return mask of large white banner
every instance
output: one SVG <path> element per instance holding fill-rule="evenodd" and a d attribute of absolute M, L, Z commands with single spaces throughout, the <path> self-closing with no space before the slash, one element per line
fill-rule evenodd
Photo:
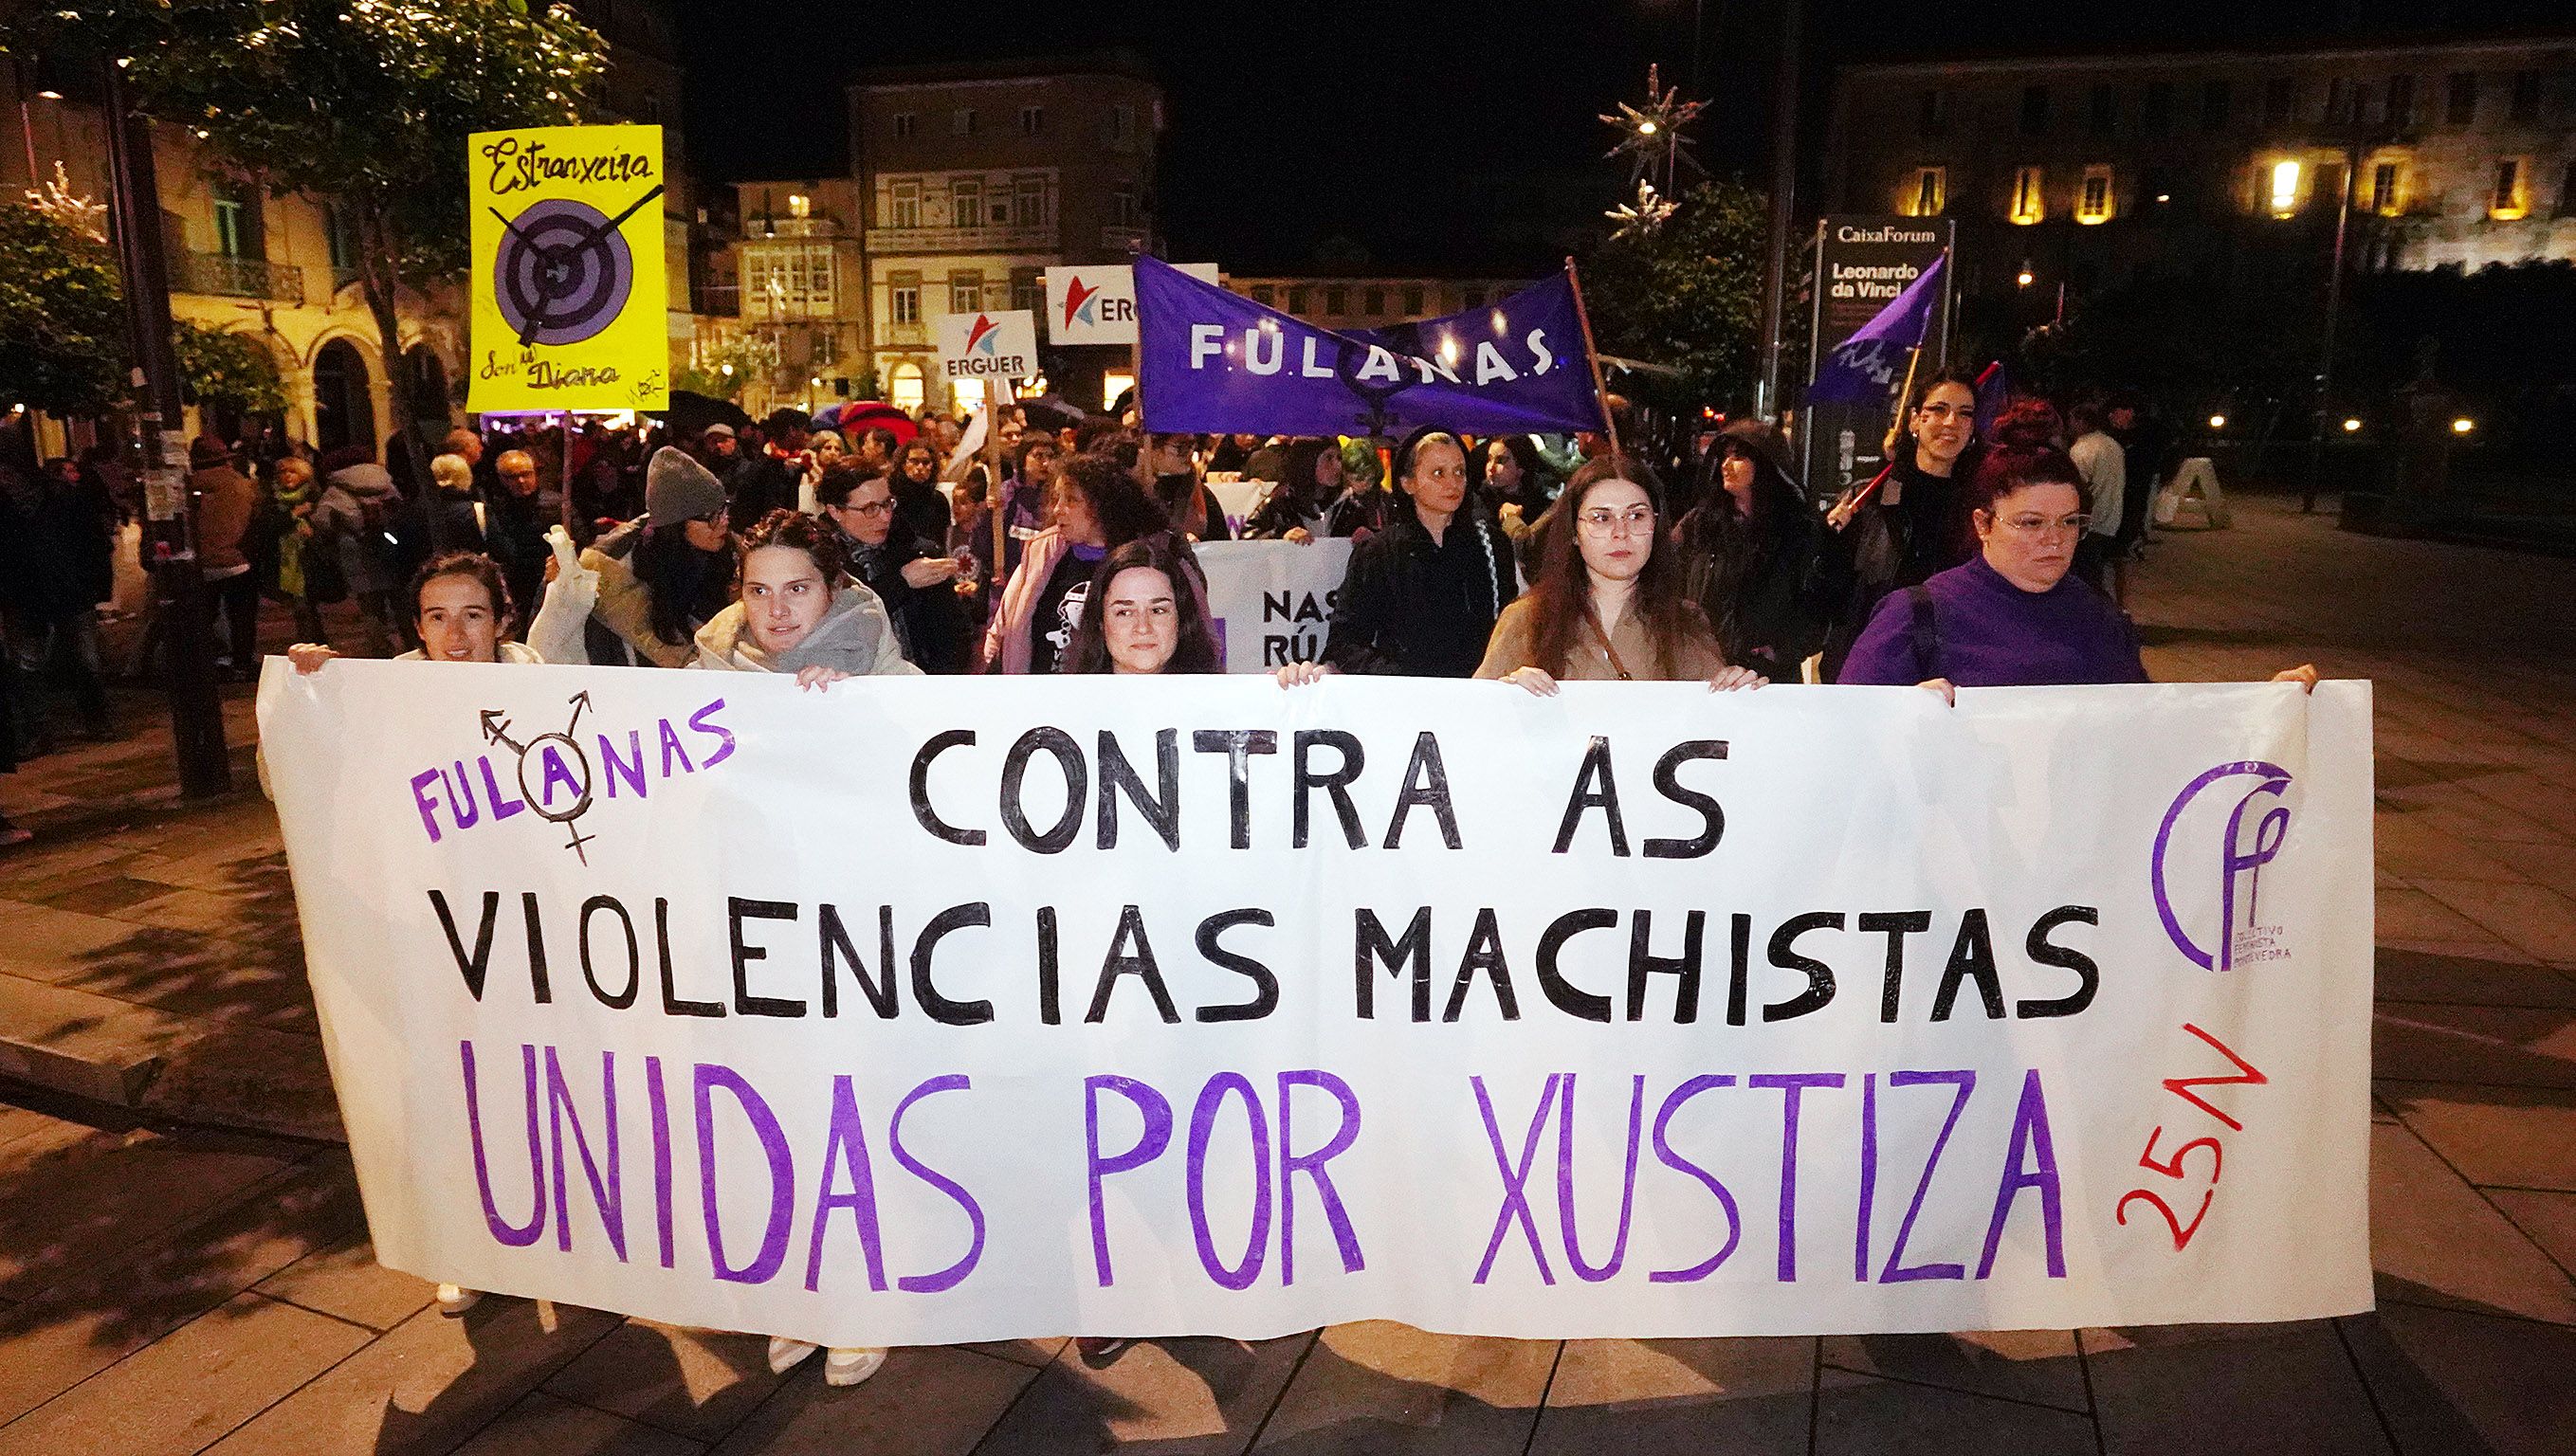
<path fill-rule="evenodd" d="M 1348 538 L 1319 538 L 1308 542 L 1236 541 L 1203 543 L 1193 548 L 1207 582 L 1210 609 L 1229 673 L 1270 673 L 1286 663 L 1320 661 L 1329 636 L 1330 616 L 1354 546 Z"/>
<path fill-rule="evenodd" d="M 1784 687 L 1716 696 L 1693 684 L 1574 684 L 1545 701 L 1500 684 L 1340 679 L 1292 692 L 1255 679 L 867 679 L 808 694 L 779 676 L 339 661 L 306 678 L 272 660 L 258 703 L 319 1009 L 378 1257 L 419 1276 L 703 1325 L 852 1345 L 1078 1334 L 1267 1336 L 1361 1317 L 1514 1337 L 1673 1336 L 2289 1320 L 2366 1309 L 2366 1083 L 2372 947 L 2369 690 L 2357 683 L 1975 691 Z"/>

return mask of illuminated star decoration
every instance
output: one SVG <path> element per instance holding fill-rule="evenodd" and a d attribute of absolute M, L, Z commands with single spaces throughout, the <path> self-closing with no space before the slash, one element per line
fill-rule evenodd
<path fill-rule="evenodd" d="M 1643 108 L 1620 102 L 1615 113 L 1603 113 L 1597 118 L 1620 132 L 1620 140 L 1604 157 L 1628 157 L 1631 181 L 1647 178 L 1661 168 L 1667 190 L 1677 181 L 1670 173 L 1675 164 L 1686 164 L 1697 170 L 1699 165 L 1690 154 L 1691 143 L 1682 130 L 1698 116 L 1707 103 L 1678 99 L 1678 88 L 1661 88 L 1659 66 L 1650 64 L 1646 102 Z"/>
<path fill-rule="evenodd" d="M 1653 235 L 1675 210 L 1675 204 L 1659 195 L 1652 183 L 1640 178 L 1637 182 L 1637 195 L 1635 200 L 1606 211 L 1605 217 L 1617 224 L 1611 235 L 1619 240 Z"/>

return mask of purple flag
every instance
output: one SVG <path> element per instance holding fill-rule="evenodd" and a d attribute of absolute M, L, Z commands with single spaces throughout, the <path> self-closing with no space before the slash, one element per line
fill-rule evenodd
<path fill-rule="evenodd" d="M 1910 353 L 1923 345 L 1934 309 L 1942 298 L 1947 250 L 1848 340 L 1835 348 L 1815 374 L 1807 392 L 1810 403 L 1884 404 L 1903 379 Z"/>
<path fill-rule="evenodd" d="M 1425 424 L 1475 434 L 1598 430 L 1602 419 L 1571 281 L 1562 275 L 1470 312 L 1379 330 L 1339 333 L 1307 323 L 1180 272 L 1158 259 L 1141 255 L 1135 262 L 1140 394 L 1146 430 L 1179 433 L 1400 434 Z"/>
<path fill-rule="evenodd" d="M 2007 371 L 2001 360 L 1995 360 L 1979 375 L 1976 387 L 1974 439 L 1991 442 L 1993 427 L 2012 397 Z"/>

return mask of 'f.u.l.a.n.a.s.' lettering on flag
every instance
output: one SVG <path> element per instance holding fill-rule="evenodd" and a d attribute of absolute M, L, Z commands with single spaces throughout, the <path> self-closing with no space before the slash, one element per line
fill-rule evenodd
<path fill-rule="evenodd" d="M 1422 424 L 1479 434 L 1598 430 L 1602 414 L 1572 279 L 1561 274 L 1481 308 L 1384 330 L 1341 332 L 1321 328 L 1190 276 L 1157 259 L 1139 256 L 1133 265 L 1139 340 L 1139 387 L 1146 428 L 1158 432 L 1248 432 L 1311 435 L 1403 433 Z"/>
<path fill-rule="evenodd" d="M 694 1325 L 865 1346 L 1076 1334 L 1269 1336 L 1360 1318 L 1519 1338 L 1847 1333 L 2323 1318 L 2367 1308 L 2371 896 L 2369 688 L 2364 683 L 1964 689 L 1955 708 L 1913 688 L 1780 688 L 1716 696 L 1694 683 L 1575 683 L 1546 700 L 1497 684 L 1340 677 L 1289 693 L 1256 677 L 862 678 L 813 694 L 776 675 L 346 662 L 303 676 L 272 660 L 258 704 L 318 1010 L 378 1257 L 418 1276 Z"/>

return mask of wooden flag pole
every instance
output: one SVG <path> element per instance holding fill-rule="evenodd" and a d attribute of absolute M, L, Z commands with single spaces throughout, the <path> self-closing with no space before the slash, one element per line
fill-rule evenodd
<path fill-rule="evenodd" d="M 1623 451 L 1615 420 L 1610 409 L 1592 329 L 1585 306 L 1576 263 L 1570 256 L 1564 261 L 1564 270 L 1570 284 L 1586 354 L 1586 358 L 1596 395 L 1596 404 L 1601 413 L 1605 436 L 1614 455 Z"/>

